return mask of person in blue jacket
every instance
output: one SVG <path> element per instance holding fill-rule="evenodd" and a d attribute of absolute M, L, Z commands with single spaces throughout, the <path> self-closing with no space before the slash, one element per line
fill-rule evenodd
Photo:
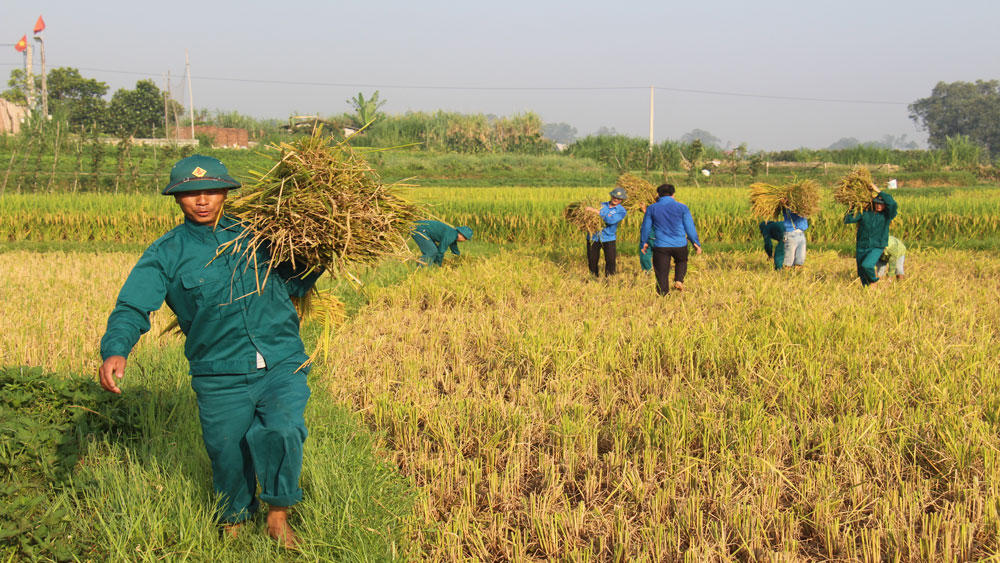
<path fill-rule="evenodd" d="M 774 270 L 782 270 L 785 263 L 785 246 L 783 242 L 786 231 L 783 222 L 777 221 L 759 222 L 759 229 L 764 241 L 764 249 L 769 259 L 773 257 Z"/>
<path fill-rule="evenodd" d="M 898 213 L 898 204 L 891 195 L 880 190 L 873 182 L 870 187 L 874 196 L 872 202 L 861 212 L 845 213 L 844 224 L 857 224 L 856 243 L 856 261 L 858 274 L 863 286 L 875 286 L 879 280 L 876 270 L 876 266 L 888 244 L 890 223 Z"/>
<path fill-rule="evenodd" d="M 605 260 L 605 276 L 611 276 L 616 274 L 616 238 L 618 225 L 625 218 L 627 211 L 622 204 L 627 197 L 626 189 L 616 186 L 609 194 L 610 200 L 601 204 L 600 209 L 588 206 L 587 210 L 598 214 L 605 223 L 605 227 L 596 233 L 587 235 L 587 253 L 589 270 L 595 277 L 599 275 L 599 267 L 600 255 L 603 248 Z"/>
<path fill-rule="evenodd" d="M 645 212 L 640 233 L 641 253 L 652 252 L 653 266 L 657 282 L 657 291 L 659 295 L 666 295 L 669 290 L 670 263 L 672 258 L 675 264 L 674 289 L 683 292 L 683 283 L 686 275 L 689 252 L 688 245 L 689 240 L 699 255 L 702 250 L 690 210 L 686 205 L 674 199 L 675 187 L 670 184 L 662 184 L 657 189 L 658 199 Z M 649 238 L 654 228 L 656 233 L 655 241 Z"/>
<path fill-rule="evenodd" d="M 218 159 L 196 154 L 178 161 L 171 170 L 169 183 L 161 193 L 174 196 L 186 219 L 164 235 L 147 248 L 129 274 L 119 294 L 99 347 L 103 362 L 98 371 L 100 385 L 109 392 L 121 394 L 118 382 L 124 375 L 128 355 L 141 336 L 150 329 L 150 314 L 165 303 L 176 315 L 185 339 L 184 349 L 197 401 L 204 443 L 211 462 L 213 483 L 218 499 L 218 516 L 227 534 L 236 536 L 242 523 L 253 516 L 259 506 L 256 488 L 260 485 L 259 499 L 268 503 L 267 526 L 269 534 L 288 548 L 298 544 L 288 521 L 288 508 L 303 499 L 299 481 L 307 432 L 303 414 L 309 397 L 307 357 L 299 332 L 299 318 L 290 298 L 304 296 L 322 272 L 304 275 L 286 263 L 271 265 L 268 250 L 260 249 L 248 268 L 245 254 L 239 250 L 216 254 L 221 245 L 239 240 L 245 229 L 241 222 L 221 212 L 229 190 L 240 186 Z"/>
<path fill-rule="evenodd" d="M 474 234 L 469 226 L 452 227 L 442 221 L 422 220 L 417 222 L 411 235 L 420 250 L 422 255 L 419 261 L 419 266 L 441 266 L 447 249 L 457 256 L 461 254 L 457 243 L 470 240 Z"/>
<path fill-rule="evenodd" d="M 783 223 L 784 229 L 783 243 L 784 249 L 784 267 L 790 267 L 801 268 L 804 264 L 806 253 L 806 236 L 805 232 L 809 226 L 808 218 L 799 215 L 786 208 L 782 208 Z"/>

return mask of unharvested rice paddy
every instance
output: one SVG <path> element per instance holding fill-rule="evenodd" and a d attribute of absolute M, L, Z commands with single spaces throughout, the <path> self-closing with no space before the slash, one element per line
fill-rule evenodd
<path fill-rule="evenodd" d="M 1000 258 L 994 244 L 1000 225 L 993 187 L 899 193 L 900 215 L 892 230 L 907 243 L 906 279 L 867 291 L 858 283 L 850 245 L 854 229 L 839 222 L 844 210 L 828 201 L 808 232 L 811 245 L 803 271 L 774 272 L 761 250 L 744 189 L 678 190 L 677 198 L 691 206 L 706 252 L 692 259 L 684 292 L 657 298 L 653 276 L 641 273 L 634 255 L 620 255 L 618 277 L 591 279 L 585 266 L 583 236 L 560 216 L 567 201 L 601 198 L 607 189 L 416 189 L 412 195 L 444 220 L 477 228 L 477 238 L 439 269 L 405 270 L 364 288 L 364 302 L 340 328 L 326 356 L 315 361 L 311 380 L 373 433 L 377 455 L 405 478 L 417 496 L 405 526 L 410 544 L 395 555 L 401 559 L 443 561 L 804 561 L 976 561 L 1000 556 Z M 31 365 L 62 373 L 93 373 L 107 313 L 138 252 L 43 252 L 9 249 L 0 255 L 0 365 Z M 2 225 L 5 240 L 88 240 L 150 241 L 178 219 L 167 201 L 125 203 L 138 227 L 120 228 L 122 203 L 96 198 L 93 212 L 47 199 L 0 198 L 0 217 L 33 225 L 28 235 Z M 137 369 L 154 369 L 160 356 L 179 357 L 181 338 L 159 333 L 170 317 L 163 314 L 136 349 Z M 306 555 L 322 561 L 324 550 L 316 529 L 304 536 Z M 628 217 L 618 248 L 633 247 L 639 220 Z M 103 509 L 125 513 L 124 500 L 108 494 Z M 304 477 L 307 513 L 314 484 L 308 467 Z M 972 238 L 986 250 L 955 248 Z M 307 346 L 316 339 L 316 326 L 306 325 Z M 216 549 L 239 561 L 238 547 Z M 737 245 L 735 250 L 713 250 L 718 242 Z M 162 519 L 170 520 L 175 507 L 162 507 Z M 167 545 L 150 559 L 178 549 Z"/>

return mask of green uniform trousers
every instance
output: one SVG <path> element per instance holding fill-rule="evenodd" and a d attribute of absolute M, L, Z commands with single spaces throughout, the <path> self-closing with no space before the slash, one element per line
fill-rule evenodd
<path fill-rule="evenodd" d="M 648 240 L 649 247 L 644 254 L 641 251 L 641 243 L 640 246 L 640 250 L 639 255 L 641 270 L 645 272 L 651 271 L 653 269 L 652 254 L 652 247 L 655 240 L 655 229 L 651 229 L 651 233 Z"/>
<path fill-rule="evenodd" d="M 876 248 L 874 249 L 856 249 L 856 255 L 857 271 L 860 279 L 863 285 L 867 286 L 878 281 L 878 277 L 875 268 L 877 263 L 883 252 L 883 248 Z"/>
<path fill-rule="evenodd" d="M 415 231 L 412 236 L 422 254 L 420 261 L 420 266 L 438 266 L 442 265 L 443 261 L 438 261 L 439 249 L 438 245 L 424 234 Z"/>
<path fill-rule="evenodd" d="M 260 499 L 273 506 L 291 506 L 302 500 L 302 491 L 299 485 L 304 443 L 307 435 L 304 419 L 304 411 L 310 392 L 306 379 L 308 367 L 296 371 L 300 364 L 296 358 L 246 375 L 207 375 L 192 377 L 192 387 L 196 393 L 204 442 L 212 465 L 214 489 L 219 496 L 219 520 L 226 523 L 240 522 L 251 517 L 259 507 L 256 492 L 258 480 L 261 488 Z"/>

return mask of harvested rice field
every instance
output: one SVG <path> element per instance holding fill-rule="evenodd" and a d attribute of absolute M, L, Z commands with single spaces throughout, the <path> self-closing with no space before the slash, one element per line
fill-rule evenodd
<path fill-rule="evenodd" d="M 57 553 L 40 538 L 62 541 L 78 560 L 761 561 L 977 561 L 1000 556 L 1000 262 L 996 187 L 899 189 L 900 214 L 891 231 L 907 243 L 906 278 L 865 290 L 854 272 L 853 233 L 827 185 L 809 236 L 805 268 L 775 273 L 761 246 L 747 188 L 679 189 L 676 197 L 691 207 L 706 252 L 691 259 L 684 291 L 657 298 L 653 276 L 640 270 L 635 251 L 639 212 L 631 212 L 619 234 L 619 275 L 595 280 L 587 273 L 583 234 L 561 216 L 569 202 L 600 200 L 608 188 L 418 188 L 409 193 L 439 219 L 475 228 L 476 237 L 436 270 L 394 260 L 358 273 L 362 288 L 321 278 L 321 287 L 342 296 L 348 314 L 312 368 L 303 500 L 293 518 L 304 544 L 298 554 L 283 553 L 263 538 L 221 539 L 210 520 L 211 484 L 180 337 L 164 331 L 171 316 L 162 310 L 134 352 L 118 403 L 104 398 L 96 389 L 97 347 L 116 293 L 142 249 L 180 217 L 166 202 L 82 195 L 71 205 L 41 196 L 0 197 L 0 303 L 0 365 L 37 367 L 49 378 L 83 382 L 64 410 L 75 418 L 60 434 L 84 436 L 75 463 L 35 492 L 10 489 L 14 455 L 27 439 L 6 421 L 3 501 L 33 516 L 30 522 L 0 520 L 2 530 L 37 538 L 38 553 Z M 26 548 L 8 539 L 0 541 L 0 554 L 14 561 Z M 318 322 L 307 322 L 302 331 L 310 350 L 323 333 Z M 100 434 L 88 428 L 101 419 L 117 423 Z M 15 378 L 3 388 L 7 398 L 18 388 Z M 28 507 L 29 492 L 47 499 Z"/>

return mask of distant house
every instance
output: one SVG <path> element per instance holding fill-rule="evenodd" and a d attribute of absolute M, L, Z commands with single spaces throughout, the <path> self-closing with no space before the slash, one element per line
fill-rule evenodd
<path fill-rule="evenodd" d="M 249 140 L 248 130 L 239 128 L 225 128 L 213 126 L 200 126 L 196 125 L 194 128 L 195 135 L 203 134 L 207 135 L 213 139 L 213 146 L 223 148 L 248 148 Z M 175 130 L 179 139 L 192 139 L 191 127 L 180 127 Z"/>
<path fill-rule="evenodd" d="M 21 128 L 21 124 L 27 116 L 28 112 L 27 108 L 18 105 L 1 98 L 0 99 L 0 134 L 17 134 Z"/>

